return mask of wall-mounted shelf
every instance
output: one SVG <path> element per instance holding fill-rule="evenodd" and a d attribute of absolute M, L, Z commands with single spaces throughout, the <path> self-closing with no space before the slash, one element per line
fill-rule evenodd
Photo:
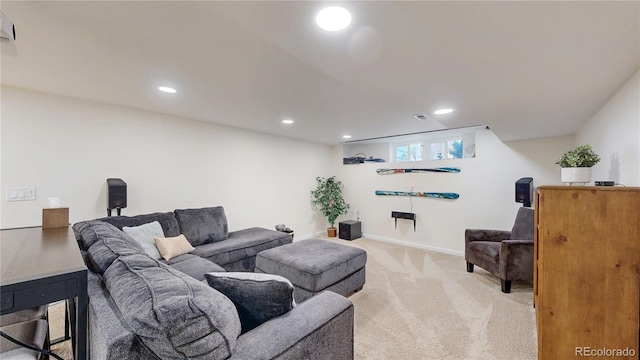
<path fill-rule="evenodd" d="M 392 211 L 391 217 L 394 218 L 395 222 L 395 227 L 397 230 L 397 220 L 400 219 L 413 220 L 414 230 L 415 233 L 416 229 L 416 214 L 414 213 L 406 212 L 402 212 Z"/>

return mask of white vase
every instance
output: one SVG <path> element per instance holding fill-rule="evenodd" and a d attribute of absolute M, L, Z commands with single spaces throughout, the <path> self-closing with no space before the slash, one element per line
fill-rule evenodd
<path fill-rule="evenodd" d="M 578 167 L 576 168 L 561 168 L 561 181 L 568 185 L 577 184 L 583 184 L 591 182 L 591 167 Z"/>

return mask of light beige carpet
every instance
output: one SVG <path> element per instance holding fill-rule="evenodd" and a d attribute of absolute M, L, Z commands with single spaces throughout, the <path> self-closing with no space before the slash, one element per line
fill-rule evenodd
<path fill-rule="evenodd" d="M 361 238 L 351 241 L 336 239 L 329 240 L 346 245 L 364 248 L 368 255 L 366 281 L 364 289 L 350 297 L 355 307 L 355 359 L 496 360 L 525 360 L 537 358 L 537 345 L 531 283 L 513 283 L 511 294 L 503 294 L 500 290 L 500 281 L 487 272 L 477 267 L 474 273 L 467 273 L 464 258 L 375 240 Z M 63 329 L 63 305 L 51 307 L 52 338 L 61 336 L 62 330 L 55 333 L 53 328 Z M 72 359 L 69 352 L 70 342 L 65 342 L 54 347 L 56 353 L 64 355 L 65 359 Z"/>
<path fill-rule="evenodd" d="M 59 339 L 64 337 L 65 325 L 64 326 L 65 312 L 65 306 L 64 302 L 59 302 L 49 306 L 49 310 L 48 314 L 50 335 L 50 339 Z M 65 341 L 51 346 L 51 351 L 67 360 L 73 360 L 73 353 L 71 347 L 71 340 Z M 56 360 L 52 357 L 50 357 L 51 360 Z"/>
<path fill-rule="evenodd" d="M 355 349 L 356 359 L 397 359 L 524 360 L 537 358 L 537 343 L 531 283 L 514 283 L 510 295 L 500 292 L 500 280 L 476 266 L 475 273 L 467 273 L 464 258 L 390 243 L 361 238 L 350 242 L 337 239 L 341 243 L 363 248 L 368 254 L 366 283 L 363 290 L 349 297 L 355 304 Z"/>

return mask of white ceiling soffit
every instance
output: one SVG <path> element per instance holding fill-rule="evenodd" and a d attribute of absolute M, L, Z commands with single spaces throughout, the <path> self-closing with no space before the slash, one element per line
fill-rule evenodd
<path fill-rule="evenodd" d="M 573 134 L 640 68 L 640 1 L 542 2 L 369 1 L 340 3 L 352 11 L 352 24 L 345 30 L 328 34 L 316 27 L 312 19 L 323 3 L 308 1 L 186 1 L 45 1 L 39 2 L 1 1 L 2 10 L 16 24 L 18 56 L 1 56 L 2 84 L 151 111 L 327 144 L 340 143 L 344 134 L 351 134 L 354 140 L 487 123 L 502 141 Z M 160 84 L 177 88 L 177 94 L 169 95 L 155 91 Z M 441 107 L 455 108 L 453 113 L 436 117 L 432 112 Z M 281 119 L 294 118 L 295 125 L 282 127 Z M 421 121 L 412 116 L 417 113 L 427 114 L 430 119 Z"/>

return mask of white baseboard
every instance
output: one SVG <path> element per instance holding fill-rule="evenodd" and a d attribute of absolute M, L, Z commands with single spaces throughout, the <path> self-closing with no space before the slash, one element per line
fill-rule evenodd
<path fill-rule="evenodd" d="M 418 244 L 410 242 L 389 238 L 377 236 L 372 235 L 362 234 L 363 239 L 364 238 L 386 242 L 398 244 L 410 247 L 418 248 L 426 250 L 448 254 L 458 256 L 464 256 L 464 252 L 443 248 L 426 245 Z M 320 232 L 298 236 L 294 234 L 294 242 L 308 239 L 321 237 L 326 236 L 326 232 L 322 231 Z"/>
<path fill-rule="evenodd" d="M 294 234 L 293 242 L 304 240 L 308 239 L 315 238 L 322 236 L 326 236 L 326 231 L 322 231 L 320 232 L 309 234 L 299 236 Z"/>
<path fill-rule="evenodd" d="M 453 255 L 460 256 L 464 256 L 464 252 L 443 248 L 426 245 L 419 244 L 395 239 L 363 234 L 364 238 L 398 244 L 410 247 L 418 248 L 438 252 Z"/>

